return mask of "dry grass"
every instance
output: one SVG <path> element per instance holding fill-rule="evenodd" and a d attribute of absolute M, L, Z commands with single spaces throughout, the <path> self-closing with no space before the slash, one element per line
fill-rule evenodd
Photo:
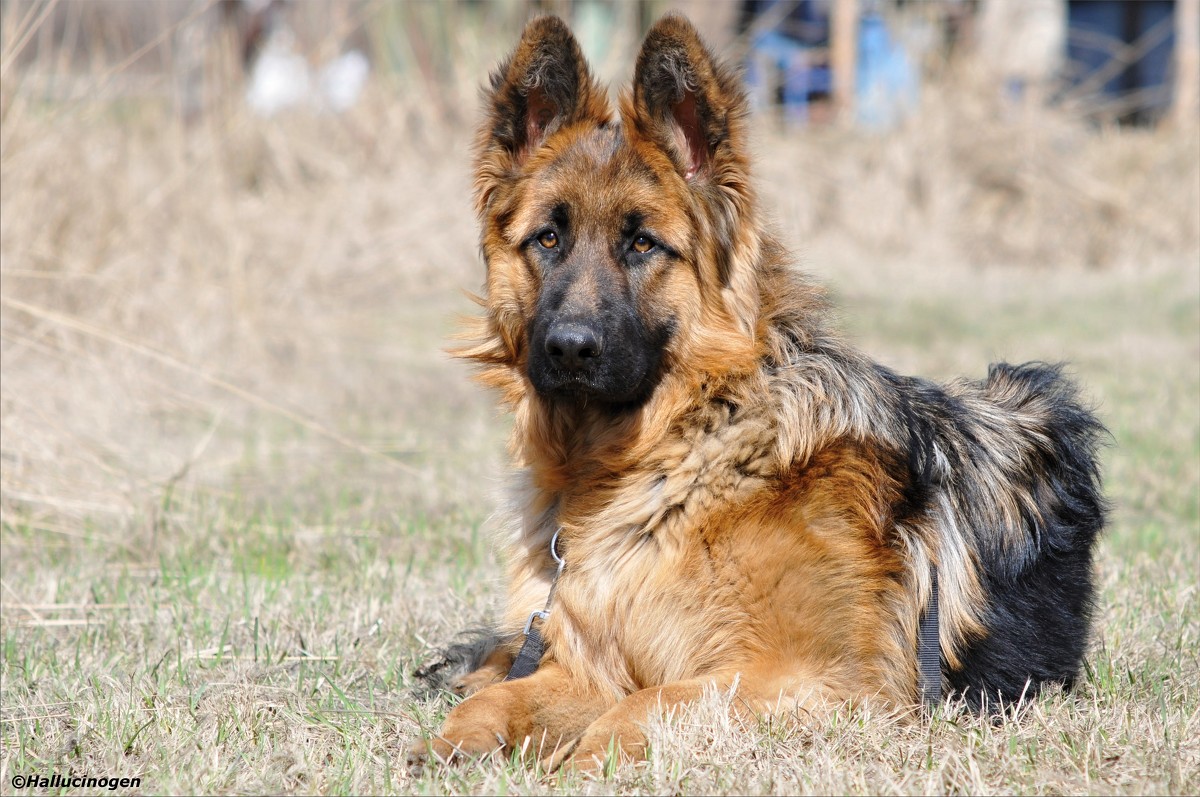
<path fill-rule="evenodd" d="M 1097 131 L 1056 110 L 1010 106 L 978 76 L 966 70 L 926 87 L 922 115 L 872 142 L 831 129 L 786 145 L 780 168 L 792 178 L 776 206 L 787 213 L 802 241 L 842 234 L 892 258 L 902 254 L 930 255 L 971 265 L 1077 266 L 1102 268 L 1195 251 L 1200 245 L 1195 209 L 1200 208 L 1200 175 L 1196 170 L 1200 139 L 1193 130 Z"/>
<path fill-rule="evenodd" d="M 504 420 L 440 350 L 481 277 L 469 204 L 465 129 L 431 127 L 412 98 L 377 87 L 351 115 L 254 120 L 231 104 L 188 126 L 154 103 L 41 104 L 5 84 L 0 142 L 1 355 L 0 790 L 10 793 L 12 775 L 63 773 L 140 776 L 147 792 L 750 793 L 1193 793 L 1200 790 L 1200 598 L 1197 594 L 1200 474 L 1200 171 L 1195 131 L 1088 131 L 1066 118 L 1001 113 L 959 85 L 930 92 L 922 120 L 885 138 L 820 130 L 787 140 L 764 131 L 758 149 L 767 203 L 807 267 L 835 289 L 850 333 L 879 359 L 908 372 L 981 375 L 989 359 L 1071 359 L 1115 435 L 1105 466 L 1116 511 L 1102 554 L 1103 608 L 1086 679 L 1072 695 L 1049 694 L 996 724 L 951 709 L 912 726 L 853 712 L 830 722 L 733 726 L 718 695 L 654 727 L 651 760 L 602 782 L 558 780 L 505 761 L 412 775 L 401 766 L 404 746 L 443 717 L 448 702 L 411 696 L 411 671 L 431 647 L 492 611 L 500 591 L 486 527 L 503 469 Z"/>

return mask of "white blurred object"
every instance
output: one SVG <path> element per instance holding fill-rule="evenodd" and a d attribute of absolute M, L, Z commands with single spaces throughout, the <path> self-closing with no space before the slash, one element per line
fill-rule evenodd
<path fill-rule="evenodd" d="M 369 73 L 369 63 L 362 51 L 352 50 L 337 57 L 323 66 L 314 78 L 307 60 L 295 50 L 293 35 L 286 29 L 274 30 L 252 67 L 245 101 L 253 112 L 267 118 L 285 110 L 303 106 L 340 113 L 349 109 L 357 102 Z"/>
<path fill-rule="evenodd" d="M 369 63 L 365 55 L 359 50 L 352 50 L 334 59 L 321 69 L 319 79 L 319 97 L 322 101 L 322 107 L 337 112 L 342 112 L 352 107 L 358 100 L 369 73 Z"/>
<path fill-rule="evenodd" d="M 293 38 L 289 31 L 274 31 L 255 62 L 251 71 L 246 100 L 250 108 L 259 115 L 269 117 L 283 110 L 306 103 L 311 93 L 309 67 L 306 60 L 294 50 Z"/>
<path fill-rule="evenodd" d="M 986 63 L 1000 75 L 1026 83 L 1046 83 L 1062 66 L 1066 55 L 1067 0 L 987 0 L 983 4 L 979 22 L 979 50 Z"/>

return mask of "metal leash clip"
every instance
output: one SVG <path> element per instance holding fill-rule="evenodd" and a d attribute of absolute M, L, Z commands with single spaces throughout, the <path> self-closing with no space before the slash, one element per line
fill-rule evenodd
<path fill-rule="evenodd" d="M 545 610 L 536 610 L 531 613 L 524 627 L 523 634 L 524 636 L 528 637 L 530 633 L 534 619 L 539 617 L 543 622 L 549 617 L 549 612 Z"/>
<path fill-rule="evenodd" d="M 540 631 L 532 626 L 535 618 L 539 618 L 544 622 L 548 618 L 559 578 L 565 568 L 565 559 L 559 554 L 557 545 L 561 526 L 553 536 L 550 546 L 550 552 L 557 565 L 556 571 L 551 583 L 546 603 L 542 610 L 532 612 L 527 620 L 523 631 L 525 640 L 513 662 L 507 675 L 504 680 L 509 681 L 529 676 L 537 669 L 545 650 L 545 642 Z"/>
<path fill-rule="evenodd" d="M 557 564 L 557 569 L 552 583 L 556 583 L 564 568 L 565 564 L 565 559 L 557 552 L 559 536 L 563 528 L 560 526 L 553 535 L 550 546 L 550 552 L 554 560 Z"/>
<path fill-rule="evenodd" d="M 550 546 L 550 553 L 557 566 L 555 574 L 552 580 L 546 603 L 543 609 L 533 611 L 528 618 L 523 631 L 524 636 L 529 636 L 535 618 L 545 622 L 549 615 L 551 606 L 559 579 L 565 567 L 565 559 L 558 553 L 558 541 L 561 530 L 560 526 L 553 535 Z"/>

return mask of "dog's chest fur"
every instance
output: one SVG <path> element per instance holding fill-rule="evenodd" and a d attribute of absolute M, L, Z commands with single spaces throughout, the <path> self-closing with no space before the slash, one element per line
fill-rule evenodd
<path fill-rule="evenodd" d="M 744 645 L 749 611 L 743 601 L 747 576 L 738 557 L 730 555 L 729 531 L 739 510 L 769 490 L 770 423 L 745 413 L 736 418 L 728 405 L 716 404 L 703 408 L 705 423 L 695 423 L 694 417 L 661 440 L 652 459 L 602 486 L 604 497 L 599 509 L 581 513 L 569 496 L 548 497 L 533 487 L 526 491 L 526 527 L 537 531 L 524 537 L 534 544 L 519 546 L 531 566 L 517 568 L 510 596 L 510 619 L 524 618 L 549 591 L 550 569 L 541 540 L 562 524 L 566 566 L 559 580 L 545 634 L 552 657 L 598 688 L 618 695 L 712 671 Z M 535 506 L 556 506 L 558 512 L 535 511 Z M 587 495 L 589 507 L 597 505 L 593 491 Z"/>
<path fill-rule="evenodd" d="M 639 536 L 622 545 L 623 550 L 609 560 L 594 556 L 577 564 L 573 562 L 561 580 L 549 632 L 556 658 L 568 668 L 585 674 L 590 683 L 625 694 L 647 686 L 681 680 L 711 669 L 735 644 L 734 636 L 715 636 L 710 632 L 714 625 L 730 629 L 742 625 L 743 617 L 736 598 L 738 575 L 714 559 L 701 543 L 682 548 L 660 544 L 651 536 Z"/>

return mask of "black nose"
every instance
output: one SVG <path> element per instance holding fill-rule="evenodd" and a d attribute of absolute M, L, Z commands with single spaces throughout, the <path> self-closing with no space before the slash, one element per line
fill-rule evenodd
<path fill-rule="evenodd" d="M 569 322 L 564 322 L 552 325 L 546 337 L 545 349 L 555 366 L 571 371 L 577 371 L 593 366 L 601 355 L 602 349 L 602 340 L 597 330 L 585 324 Z"/>

